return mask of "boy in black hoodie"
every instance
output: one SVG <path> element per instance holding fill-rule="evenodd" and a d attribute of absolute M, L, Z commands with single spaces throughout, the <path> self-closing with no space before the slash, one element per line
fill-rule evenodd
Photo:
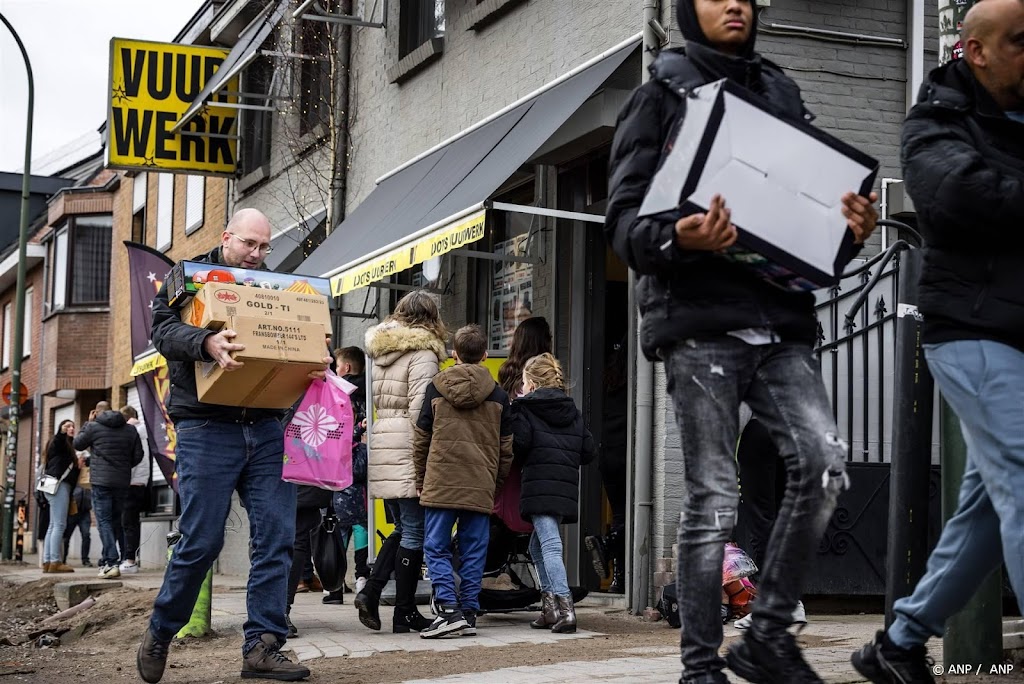
<path fill-rule="evenodd" d="M 744 267 L 716 256 L 738 239 L 726 201 L 731 189 L 723 186 L 707 211 L 672 220 L 637 215 L 671 132 L 686 112 L 685 92 L 725 77 L 761 96 L 781 119 L 808 120 L 797 85 L 776 66 L 755 53 L 756 18 L 752 0 L 679 0 L 678 23 L 687 42 L 686 49 L 662 51 L 651 67 L 652 80 L 636 90 L 620 114 L 610 158 L 610 188 L 605 229 L 613 249 L 639 274 L 638 302 L 643 315 L 641 342 L 647 358 L 664 361 L 684 449 L 686 488 L 678 536 L 677 579 L 682 623 L 681 651 L 684 683 L 719 684 L 727 681 L 718 651 L 723 637 L 720 609 L 723 550 L 735 524 L 738 498 L 735 452 L 740 401 L 747 402 L 769 430 L 786 464 L 790 483 L 770 542 L 751 629 L 728 651 L 728 666 L 748 680 L 767 683 L 820 682 L 787 631 L 813 551 L 847 480 L 844 468 L 846 455 L 812 350 L 816 331 L 813 294 L 785 291 L 765 282 Z M 847 223 L 860 244 L 874 231 L 877 218 L 872 201 L 851 192 L 842 197 Z"/>

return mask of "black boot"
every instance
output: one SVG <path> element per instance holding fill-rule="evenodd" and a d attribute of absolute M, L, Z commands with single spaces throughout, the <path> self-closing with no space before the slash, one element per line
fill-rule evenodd
<path fill-rule="evenodd" d="M 625 594 L 624 569 L 624 559 L 614 558 L 612 561 L 612 581 L 608 588 L 608 593 L 615 594 Z"/>
<path fill-rule="evenodd" d="M 379 601 L 381 593 L 389 580 L 395 565 L 395 559 L 401 538 L 401 534 L 391 533 L 383 543 L 381 549 L 374 562 L 372 571 L 362 591 L 357 594 L 354 600 L 354 604 L 359 613 L 359 620 L 365 626 L 376 631 L 381 630 L 381 623 L 379 615 Z"/>
<path fill-rule="evenodd" d="M 584 538 L 584 542 L 586 549 L 590 552 L 591 563 L 594 570 L 598 577 L 603 579 L 608 577 L 606 552 L 604 538 L 593 535 L 589 535 Z"/>
<path fill-rule="evenodd" d="M 431 625 L 432 621 L 421 615 L 417 609 L 416 596 L 423 558 L 423 550 L 410 550 L 399 546 L 395 564 L 396 593 L 393 623 L 393 633 L 419 632 Z"/>

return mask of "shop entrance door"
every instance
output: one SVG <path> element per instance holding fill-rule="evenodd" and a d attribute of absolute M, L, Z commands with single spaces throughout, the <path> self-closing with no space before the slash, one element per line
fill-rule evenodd
<path fill-rule="evenodd" d="M 566 557 L 570 579 L 594 592 L 624 594 L 629 557 L 625 531 L 630 519 L 625 507 L 632 478 L 627 456 L 628 377 L 628 267 L 609 250 L 601 225 L 582 221 L 560 221 L 558 228 L 559 263 L 568 267 L 559 269 L 559 328 L 566 333 L 559 335 L 559 358 L 568 361 L 569 378 L 574 384 L 570 392 L 579 406 L 599 448 L 596 459 L 581 472 L 580 522 L 570 529 Z M 600 215 L 604 214 L 607 159 L 607 152 L 560 171 L 558 178 L 558 209 Z M 589 546 L 601 547 L 605 561 L 602 572 L 597 572 Z"/>

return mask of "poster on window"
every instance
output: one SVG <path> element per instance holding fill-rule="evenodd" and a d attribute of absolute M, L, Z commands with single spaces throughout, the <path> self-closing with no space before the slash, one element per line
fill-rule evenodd
<path fill-rule="evenodd" d="M 509 261 L 496 261 L 493 272 L 489 328 L 489 343 L 491 349 L 507 349 L 511 343 L 512 337 L 517 326 L 524 320 L 532 315 L 533 303 L 533 269 L 532 264 Z M 506 255 L 526 256 L 529 235 L 524 233 L 495 244 L 494 254 Z"/>

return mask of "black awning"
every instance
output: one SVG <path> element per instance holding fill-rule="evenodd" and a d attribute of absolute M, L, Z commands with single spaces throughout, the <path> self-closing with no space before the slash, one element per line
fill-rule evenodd
<path fill-rule="evenodd" d="M 403 240 L 421 239 L 423 229 L 437 225 L 442 230 L 446 219 L 466 216 L 467 209 L 484 201 L 540 148 L 631 54 L 640 42 L 638 37 L 619 46 L 608 54 L 483 124 L 458 137 L 384 178 L 367 197 L 296 270 L 305 274 L 331 276 L 357 268 L 387 248 L 400 247 Z"/>
<path fill-rule="evenodd" d="M 237 41 L 219 67 L 187 110 L 175 124 L 173 131 L 179 131 L 195 116 L 199 113 L 211 98 L 225 87 L 228 82 L 237 75 L 256 57 L 258 51 L 284 16 L 285 11 L 289 8 L 291 0 L 277 0 L 257 16 L 240 34 Z"/>
<path fill-rule="evenodd" d="M 271 238 L 272 251 L 265 258 L 264 265 L 272 271 L 290 272 L 304 260 L 303 249 L 309 249 L 323 241 L 325 234 L 326 207 Z"/>

